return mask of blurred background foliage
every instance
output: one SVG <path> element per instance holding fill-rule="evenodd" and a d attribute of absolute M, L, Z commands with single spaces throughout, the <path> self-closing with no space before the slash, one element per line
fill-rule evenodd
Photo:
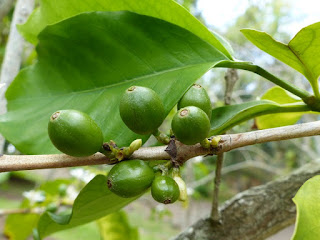
<path fill-rule="evenodd" d="M 156 204 L 148 194 L 126 207 L 125 211 L 102 219 L 90 224 L 54 234 L 50 239 L 127 239 L 118 237 L 115 233 L 120 230 L 109 222 L 117 222 L 122 223 L 122 231 L 131 232 L 130 239 L 152 239 L 157 240 L 170 238 L 201 217 L 210 213 L 213 187 L 213 181 L 216 157 L 209 156 L 196 158 L 187 162 L 182 170 L 182 175 L 188 187 L 189 201 L 188 207 L 178 203 L 168 206 Z M 265 183 L 286 174 L 308 162 L 319 161 L 319 140 L 313 137 L 287 141 L 261 144 L 232 151 L 225 154 L 223 173 L 220 195 L 221 203 L 243 190 Z M 97 173 L 105 173 L 111 168 L 108 166 L 82 168 L 0 173 L 0 209 L 35 208 L 48 209 L 52 211 L 65 212 L 70 211 L 70 204 L 83 186 Z M 310 91 L 308 82 L 298 73 L 256 48 L 238 31 L 243 28 L 252 28 L 264 31 L 284 42 L 288 42 L 293 36 L 282 26 L 292 21 L 295 17 L 292 13 L 292 6 L 290 0 L 265 0 L 263 1 L 249 1 L 245 10 L 223 29 L 218 29 L 213 26 L 209 26 L 230 41 L 237 59 L 251 61 L 264 67 L 274 74 Z M 241 103 L 259 98 L 274 85 L 249 72 L 239 71 L 239 79 L 236 84 L 233 92 L 231 104 Z M 206 88 L 212 101 L 213 108 L 224 104 L 225 79 L 226 69 L 214 69 L 197 81 Z M 33 223 L 29 224 L 30 229 L 36 225 L 37 215 L 32 213 L 27 214 L 13 214 L 8 217 L 0 215 L 0 229 L 10 239 L 25 239 L 22 232 L 20 237 L 14 234 L 13 226 L 34 219 Z M 0 21 L 0 65 L 2 62 L 14 8 L 14 5 Z M 198 0 L 176 0 L 186 8 L 203 23 L 207 24 L 206 19 L 198 8 Z M 30 65 L 36 60 L 36 53 L 30 45 L 26 45 L 26 52 L 23 62 L 23 67 Z M 250 131 L 256 127 L 253 119 L 233 128 L 229 133 Z M 318 115 L 304 115 L 300 121 L 304 122 L 317 120 Z M 17 154 L 16 149 L 8 142 L 6 148 L 6 154 Z M 169 129 L 170 119 L 175 111 L 174 109 L 164 124 L 163 129 Z M 152 145 L 157 144 L 154 139 L 150 139 L 147 144 Z"/>

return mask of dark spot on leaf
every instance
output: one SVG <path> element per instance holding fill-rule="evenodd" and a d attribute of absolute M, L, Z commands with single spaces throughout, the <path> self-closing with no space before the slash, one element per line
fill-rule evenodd
<path fill-rule="evenodd" d="M 162 203 L 167 204 L 171 203 L 171 199 L 167 199 Z"/>

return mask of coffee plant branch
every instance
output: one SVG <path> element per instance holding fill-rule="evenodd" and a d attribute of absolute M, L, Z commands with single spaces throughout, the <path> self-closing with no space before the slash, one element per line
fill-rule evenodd
<path fill-rule="evenodd" d="M 314 122 L 306 123 L 270 129 L 249 132 L 236 134 L 230 134 L 222 135 L 217 147 L 210 149 L 203 148 L 200 144 L 192 145 L 185 145 L 177 141 L 175 142 L 176 150 L 176 161 L 183 163 L 189 159 L 197 156 L 217 154 L 246 146 L 267 142 L 284 140 L 311 136 L 320 135 L 320 121 L 316 121 Z M 100 153 L 97 153 L 89 157 L 72 157 L 64 154 L 48 155 L 2 155 L 0 158 L 0 172 L 27 170 L 38 169 L 71 167 L 80 166 L 106 164 L 113 164 L 114 162 Z M 134 152 L 129 159 L 154 160 L 170 160 L 171 158 L 168 152 L 165 151 L 168 146 L 160 146 L 156 147 L 143 147 Z"/>

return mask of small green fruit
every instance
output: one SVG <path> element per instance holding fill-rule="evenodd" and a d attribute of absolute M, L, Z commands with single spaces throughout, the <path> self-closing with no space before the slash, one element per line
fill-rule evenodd
<path fill-rule="evenodd" d="M 52 114 L 48 126 L 48 133 L 51 140 L 55 147 L 59 150 L 64 153 L 72 156 L 79 157 L 89 156 L 99 151 L 102 145 L 103 141 L 103 136 L 102 132 L 100 128 L 90 116 L 85 113 L 75 110 L 61 110 Z"/>
<path fill-rule="evenodd" d="M 136 133 L 141 134 L 150 134 L 154 132 L 162 123 L 165 117 L 165 113 L 163 105 L 159 96 L 151 89 L 145 87 L 137 86 L 132 86 L 126 90 L 120 102 L 120 115 L 123 121 L 130 129 Z"/>
<path fill-rule="evenodd" d="M 181 109 L 174 115 L 171 125 L 173 133 L 178 140 L 187 145 L 192 145 L 200 142 L 206 138 L 209 134 L 210 128 L 210 121 L 208 117 L 204 111 L 197 107 L 193 106 L 189 106 Z"/>
<path fill-rule="evenodd" d="M 136 196 L 142 193 L 150 187 L 154 178 L 154 174 L 153 169 L 149 166 L 147 162 L 140 160 L 127 160 L 129 161 L 124 161 L 116 164 L 110 171 L 107 176 L 107 184 L 109 189 L 114 193 L 122 197 L 127 198 Z"/>
<path fill-rule="evenodd" d="M 211 119 L 212 108 L 210 99 L 206 91 L 201 85 L 197 84 L 193 84 L 180 100 L 177 105 L 178 109 L 180 109 L 189 106 L 195 106 L 201 109 L 208 115 L 209 119 Z"/>
<path fill-rule="evenodd" d="M 151 193 L 153 198 L 157 201 L 161 203 L 167 204 L 175 202 L 179 197 L 180 193 L 178 184 L 171 178 L 167 176 L 157 176 L 154 180 L 151 187 Z"/>

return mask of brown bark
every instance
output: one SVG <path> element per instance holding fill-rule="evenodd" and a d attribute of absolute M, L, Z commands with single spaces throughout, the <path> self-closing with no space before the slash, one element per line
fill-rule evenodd
<path fill-rule="evenodd" d="M 235 134 L 220 135 L 221 139 L 216 148 L 211 149 L 203 148 L 200 144 L 192 145 L 185 145 L 177 141 L 175 143 L 176 148 L 174 152 L 174 160 L 180 163 L 182 163 L 193 157 L 211 154 L 217 154 L 229 151 L 238 148 L 246 146 L 265 142 L 276 141 L 318 135 L 320 134 L 320 121 L 313 122 L 257 131 Z M 48 155 L 0 155 L 0 172 L 14 171 L 35 169 L 56 168 L 104 164 L 114 164 L 114 161 L 112 161 L 100 153 L 97 153 L 89 157 L 72 157 L 64 154 Z M 132 159 L 151 160 L 167 160 L 171 159 L 170 152 L 166 151 L 167 146 L 160 146 L 156 147 L 151 147 L 141 148 L 134 152 L 130 158 Z"/>
<path fill-rule="evenodd" d="M 261 240 L 273 235 L 280 230 L 294 223 L 296 214 L 295 210 L 295 206 L 292 200 L 297 191 L 305 181 L 316 175 L 320 174 L 320 163 L 311 163 L 292 173 L 288 176 L 261 186 L 255 187 L 240 193 L 225 203 L 220 210 L 221 216 L 221 224 L 216 224 L 208 217 L 200 220 L 185 230 L 174 239 L 176 240 L 230 240 Z"/>

